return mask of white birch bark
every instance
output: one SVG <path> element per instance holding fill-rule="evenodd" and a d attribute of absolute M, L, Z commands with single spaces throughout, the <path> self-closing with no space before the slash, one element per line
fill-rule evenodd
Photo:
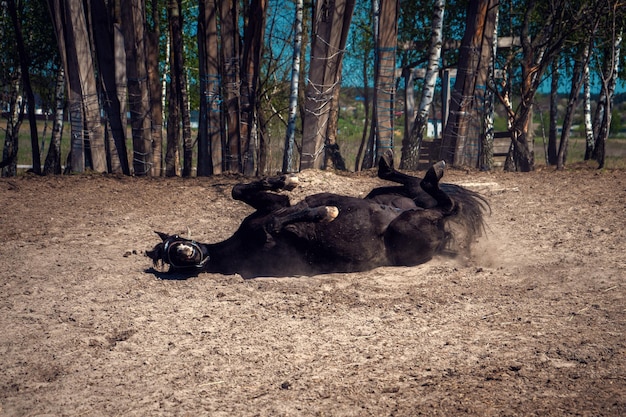
<path fill-rule="evenodd" d="M 445 8 L 445 0 L 436 0 L 434 6 L 429 57 L 427 71 L 424 80 L 424 86 L 422 93 L 419 110 L 417 116 L 421 121 L 426 121 L 434 98 L 435 87 L 440 66 L 440 62 L 443 38 L 443 23 Z M 426 126 L 424 122 L 422 129 Z"/>
<path fill-rule="evenodd" d="M 407 139 L 403 147 L 402 156 L 400 167 L 403 169 L 418 169 L 419 152 L 428 121 L 428 115 L 432 106 L 435 91 L 435 87 L 440 66 L 441 53 L 443 40 L 443 21 L 445 9 L 445 0 L 436 0 L 433 7 L 434 8 L 431 29 L 431 38 L 427 70 L 425 76 L 419 108 Z"/>
<path fill-rule="evenodd" d="M 300 63 L 300 57 L 302 40 L 303 4 L 303 0 L 296 0 L 296 7 L 294 37 L 294 48 L 292 60 L 292 69 L 290 91 L 289 112 L 283 159 L 283 172 L 292 172 L 295 170 L 293 158 L 293 152 L 295 144 L 295 128 L 297 112 L 297 104 L 299 83 Z"/>
<path fill-rule="evenodd" d="M 65 75 L 62 67 L 58 69 L 57 80 L 55 88 L 55 110 L 53 124 L 52 134 L 44 166 L 44 175 L 54 174 L 57 175 L 62 173 L 61 162 L 61 139 L 63 128 L 63 124 L 65 101 L 65 92 L 64 88 L 65 84 Z"/>
<path fill-rule="evenodd" d="M 495 57 L 497 56 L 498 40 L 499 16 L 499 7 L 495 12 L 495 18 L 490 60 L 488 72 L 487 88 L 485 92 L 485 106 L 483 132 L 483 146 L 480 166 L 481 170 L 489 170 L 493 169 L 494 162 L 493 157 L 494 149 L 494 120 L 495 104 L 493 88 L 495 87 Z"/>
<path fill-rule="evenodd" d="M 619 68 L 619 61 L 621 50 L 621 46 L 623 31 L 621 28 L 614 38 L 612 64 L 606 77 L 603 76 L 602 87 L 605 93 L 606 99 L 605 107 L 598 136 L 596 137 L 595 146 L 596 159 L 600 168 L 604 168 L 605 158 L 605 147 L 610 129 L 612 114 L 612 109 L 614 94 Z"/>

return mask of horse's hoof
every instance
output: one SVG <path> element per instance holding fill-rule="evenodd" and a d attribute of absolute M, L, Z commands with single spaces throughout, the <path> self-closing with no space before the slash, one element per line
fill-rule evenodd
<path fill-rule="evenodd" d="M 380 159 L 379 163 L 380 163 L 379 167 L 385 170 L 392 171 L 394 168 L 393 152 L 389 149 L 388 149 L 381 155 Z"/>
<path fill-rule="evenodd" d="M 392 174 L 393 174 L 394 170 L 393 152 L 389 148 L 380 156 L 378 170 L 378 178 L 385 179 Z"/>
<path fill-rule="evenodd" d="M 297 176 L 293 175 L 291 176 L 285 176 L 284 179 L 284 184 L 283 189 L 289 191 L 293 190 L 299 186 L 299 180 Z"/>
<path fill-rule="evenodd" d="M 339 214 L 339 209 L 335 206 L 325 206 L 326 214 L 326 216 L 321 220 L 324 222 L 331 222 L 336 219 L 336 218 Z"/>
<path fill-rule="evenodd" d="M 391 149 L 387 149 L 383 154 L 381 157 L 390 169 L 393 169 L 394 167 L 393 152 Z"/>
<path fill-rule="evenodd" d="M 442 160 L 433 165 L 432 168 L 436 174 L 437 180 L 439 180 L 443 177 L 446 165 L 446 161 Z"/>
<path fill-rule="evenodd" d="M 443 160 L 434 164 L 429 168 L 420 184 L 423 189 L 427 192 L 430 190 L 434 190 L 438 188 L 438 184 L 440 180 L 444 174 L 446 164 Z"/>

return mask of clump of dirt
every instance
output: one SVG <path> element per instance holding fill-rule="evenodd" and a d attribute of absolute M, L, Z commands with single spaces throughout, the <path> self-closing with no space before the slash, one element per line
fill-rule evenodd
<path fill-rule="evenodd" d="M 143 179 L 106 176 L 27 177 L 0 181 L 1 290 L 0 295 L 0 411 L 6 415 L 412 415 L 624 415 L 626 411 L 626 359 L 625 240 L 626 172 L 583 169 L 561 172 L 546 170 L 526 174 L 449 171 L 443 180 L 465 185 L 487 196 L 492 209 L 487 232 L 469 259 L 440 259 L 412 268 L 384 267 L 363 273 L 255 279 L 204 273 L 188 280 L 162 280 L 149 271 L 150 261 L 143 253 L 159 241 L 153 230 L 190 235 L 198 241 L 215 242 L 231 235 L 250 208 L 230 198 L 230 188 L 241 178 L 232 176 L 186 179 Z M 290 194 L 295 201 L 310 193 L 328 191 L 360 196 L 382 183 L 373 173 L 342 175 L 319 171 L 301 172 L 301 186 Z"/>

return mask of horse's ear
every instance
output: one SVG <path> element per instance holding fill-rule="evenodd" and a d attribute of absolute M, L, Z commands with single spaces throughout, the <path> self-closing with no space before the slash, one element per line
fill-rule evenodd
<path fill-rule="evenodd" d="M 163 240 L 161 241 L 166 241 L 169 237 L 169 235 L 165 233 L 156 231 L 154 232 L 159 235 L 159 237 Z"/>

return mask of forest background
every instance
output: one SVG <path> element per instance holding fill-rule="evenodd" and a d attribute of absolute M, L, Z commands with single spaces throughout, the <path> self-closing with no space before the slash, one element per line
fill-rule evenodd
<path fill-rule="evenodd" d="M 5 0 L 0 5 L 0 105 L 5 119 L 2 176 L 17 175 L 19 165 L 30 165 L 35 173 L 83 172 L 87 170 L 138 175 L 210 175 L 228 171 L 251 175 L 308 168 L 365 169 L 374 165 L 379 154 L 387 148 L 395 149 L 403 169 L 417 169 L 441 157 L 454 165 L 493 170 L 501 159 L 505 169 L 527 171 L 542 162 L 563 169 L 568 159 L 595 160 L 599 167 L 621 163 L 626 145 L 621 138 L 624 95 L 618 94 L 624 68 L 620 48 L 626 8 L 617 1 L 425 1 L 421 2 L 328 0 L 305 2 L 298 0 L 207 1 Z"/>

